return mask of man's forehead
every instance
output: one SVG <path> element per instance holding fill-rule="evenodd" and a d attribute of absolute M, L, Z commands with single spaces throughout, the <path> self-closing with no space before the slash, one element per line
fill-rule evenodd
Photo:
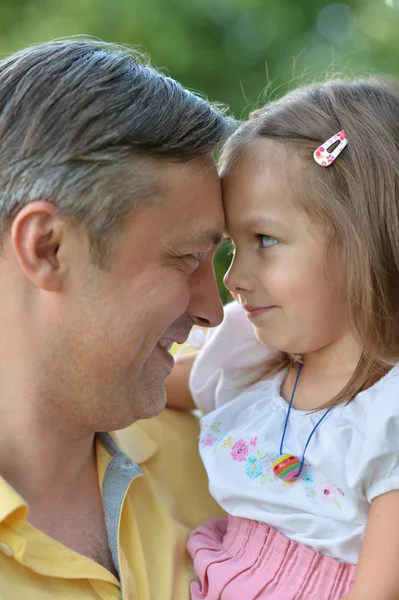
<path fill-rule="evenodd" d="M 195 242 L 209 248 L 219 243 L 224 231 L 225 223 L 220 182 L 212 156 L 194 160 L 187 165 L 171 164 L 169 171 L 163 170 L 162 200 L 159 205 L 163 214 L 163 225 L 166 238 L 174 244 L 178 243 L 190 246 Z"/>

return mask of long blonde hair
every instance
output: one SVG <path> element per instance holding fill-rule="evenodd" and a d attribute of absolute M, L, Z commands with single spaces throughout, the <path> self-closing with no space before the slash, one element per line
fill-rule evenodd
<path fill-rule="evenodd" d="M 373 384 L 393 365 L 399 362 L 399 83 L 390 79 L 371 78 L 351 81 L 335 80 L 298 89 L 252 113 L 250 120 L 241 125 L 226 143 L 220 161 L 222 174 L 229 172 L 241 159 L 249 148 L 262 138 L 288 144 L 299 153 L 304 163 L 307 193 L 303 201 L 303 208 L 311 218 L 323 224 L 331 237 L 331 241 L 341 246 L 346 266 L 346 284 L 351 328 L 362 346 L 363 351 L 356 369 L 347 385 L 325 407 L 351 400 L 362 390 Z M 340 130 L 344 130 L 349 142 L 347 147 L 330 167 L 322 168 L 313 161 L 313 153 L 316 148 Z M 290 366 L 293 357 L 281 352 L 275 359 L 266 365 L 266 375 Z"/>

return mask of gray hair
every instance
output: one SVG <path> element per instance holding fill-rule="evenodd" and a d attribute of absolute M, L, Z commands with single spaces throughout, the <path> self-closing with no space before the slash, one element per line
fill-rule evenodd
<path fill-rule="evenodd" d="M 58 207 L 61 213 L 83 224 L 87 231 L 92 245 L 93 257 L 100 265 L 104 259 L 110 238 L 130 210 L 144 199 L 155 193 L 149 165 L 151 158 L 185 162 L 209 153 L 221 144 L 233 127 L 233 121 L 225 116 L 223 110 L 183 88 L 179 83 L 155 70 L 141 54 L 124 46 L 89 40 L 74 39 L 45 43 L 20 51 L 0 62 L 0 237 L 20 209 L 36 199 L 46 199 Z"/>

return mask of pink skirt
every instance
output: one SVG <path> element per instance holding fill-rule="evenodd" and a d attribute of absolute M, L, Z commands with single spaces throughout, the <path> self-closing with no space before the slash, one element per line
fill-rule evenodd
<path fill-rule="evenodd" d="M 189 537 L 188 550 L 193 559 L 195 571 L 200 581 L 191 584 L 191 600 L 338 600 L 351 589 L 355 578 L 356 566 L 343 563 L 316 552 L 305 546 L 289 539 L 267 525 L 246 519 L 231 516 L 226 519 L 213 519 L 196 528 Z"/>

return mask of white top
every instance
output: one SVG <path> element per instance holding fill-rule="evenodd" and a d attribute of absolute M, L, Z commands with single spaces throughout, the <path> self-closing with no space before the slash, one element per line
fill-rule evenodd
<path fill-rule="evenodd" d="M 349 404 L 335 407 L 318 427 L 306 451 L 305 466 L 301 476 L 291 482 L 277 479 L 271 465 L 278 455 L 288 404 L 280 395 L 280 388 L 286 372 L 251 384 L 261 374 L 266 360 L 273 352 L 259 343 L 242 308 L 234 302 L 225 307 L 225 319 L 219 327 L 209 332 L 191 371 L 190 384 L 195 403 L 205 415 L 201 420 L 200 451 L 210 482 L 210 492 L 229 514 L 267 523 L 288 537 L 322 553 L 346 562 L 356 564 L 371 502 L 377 496 L 399 488 L 399 364 L 373 386 L 362 392 Z M 301 457 L 310 432 L 325 410 L 310 414 L 292 408 L 282 451 Z"/>

